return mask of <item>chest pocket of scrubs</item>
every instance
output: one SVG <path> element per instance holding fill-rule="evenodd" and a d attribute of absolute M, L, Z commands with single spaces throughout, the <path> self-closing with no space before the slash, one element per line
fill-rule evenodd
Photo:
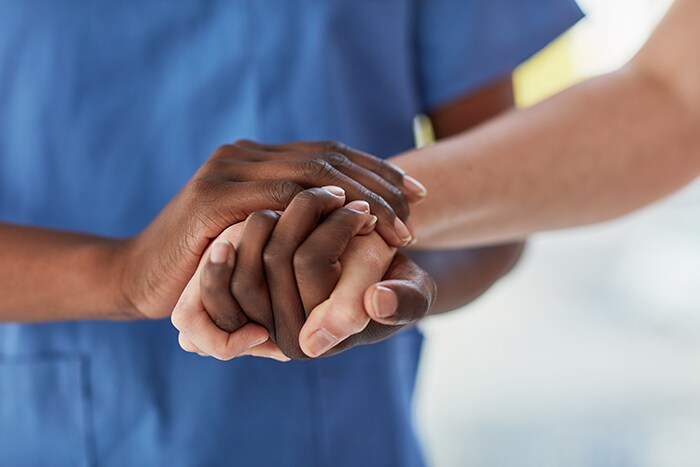
<path fill-rule="evenodd" d="M 43 466 L 88 466 L 88 443 L 84 394 L 85 390 L 81 360 L 76 357 L 6 359 L 0 358 L 0 467 Z"/>

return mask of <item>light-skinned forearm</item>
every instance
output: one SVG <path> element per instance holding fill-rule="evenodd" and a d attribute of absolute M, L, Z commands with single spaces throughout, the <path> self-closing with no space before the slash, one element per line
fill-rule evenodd
<path fill-rule="evenodd" d="M 0 224 L 0 322 L 29 322 L 86 319 L 124 319 L 128 317 L 123 311 L 129 309 L 120 297 L 120 279 L 115 257 L 120 242 L 91 236 L 41 229 Z"/>
<path fill-rule="evenodd" d="M 422 150 L 409 152 L 394 159 L 395 163 L 421 180 L 429 190 L 429 199 L 414 209 L 412 217 L 421 247 L 451 247 L 488 244 L 519 239 L 536 232 L 598 222 L 620 216 L 654 201 L 682 187 L 700 174 L 700 73 L 697 44 L 700 40 L 700 20 L 699 2 L 682 0 L 638 58 L 619 72 L 582 83 L 532 108 L 513 112 L 475 130 Z M 690 57 L 680 56 L 678 50 L 686 50 Z"/>

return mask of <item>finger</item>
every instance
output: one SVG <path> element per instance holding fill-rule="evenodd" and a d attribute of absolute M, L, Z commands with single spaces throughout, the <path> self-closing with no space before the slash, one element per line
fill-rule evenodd
<path fill-rule="evenodd" d="M 406 246 L 412 239 L 412 235 L 402 220 L 387 202 L 380 196 L 334 168 L 328 163 L 322 160 L 315 159 L 300 161 L 277 161 L 266 163 L 257 163 L 253 162 L 237 166 L 236 170 L 246 178 L 261 180 L 273 180 L 283 176 L 302 186 L 309 187 L 328 185 L 334 185 L 345 189 L 347 201 L 364 200 L 369 203 L 372 211 L 378 218 L 376 230 L 391 246 Z"/>
<path fill-rule="evenodd" d="M 229 360 L 244 353 L 250 348 L 261 344 L 269 338 L 269 333 L 263 328 L 250 322 L 233 333 L 227 333 L 216 326 L 202 306 L 192 306 L 179 303 L 171 317 L 172 323 L 191 343 L 198 350 L 220 360 Z"/>
<path fill-rule="evenodd" d="M 275 326 L 267 280 L 262 262 L 264 248 L 279 219 L 280 215 L 270 210 L 264 210 L 253 213 L 246 221 L 243 232 L 237 244 L 236 255 L 237 260 L 230 286 L 235 299 L 249 319 L 267 328 L 272 337 L 275 332 Z"/>
<path fill-rule="evenodd" d="M 379 342 L 393 335 L 406 325 L 414 324 L 424 317 L 429 311 L 436 299 L 436 287 L 434 281 L 428 274 L 402 254 L 398 253 L 392 262 L 382 282 L 370 286 L 364 296 L 364 303 L 366 311 L 372 319 L 367 327 L 360 333 L 351 336 L 323 355 L 332 355 L 359 345 Z M 384 314 L 394 314 L 388 318 L 377 318 L 376 307 L 384 310 Z M 377 292 L 390 294 L 377 296 L 373 295 Z M 378 301 L 380 306 L 374 306 Z"/>
<path fill-rule="evenodd" d="M 334 151 L 344 155 L 358 165 L 378 175 L 389 182 L 394 186 L 399 187 L 410 203 L 419 203 L 425 199 L 427 195 L 427 189 L 416 179 L 408 175 L 399 167 L 387 161 L 358 150 L 339 143 L 330 143 L 334 146 Z"/>
<path fill-rule="evenodd" d="M 382 282 L 371 286 L 365 294 L 364 303 L 368 315 L 373 316 L 370 310 L 373 309 L 375 298 L 373 294 L 378 286 L 386 287 L 390 294 L 395 294 L 388 297 L 381 297 L 383 308 L 390 310 L 397 310 L 393 317 L 379 321 L 373 318 L 362 332 L 350 336 L 322 355 L 333 355 L 358 345 L 376 343 L 393 335 L 406 325 L 415 323 L 426 315 L 436 298 L 436 289 L 432 279 L 416 265 L 399 253 L 392 263 Z"/>
<path fill-rule="evenodd" d="M 269 339 L 268 341 L 258 346 L 252 348 L 247 351 L 244 355 L 248 355 L 257 357 L 273 359 L 282 362 L 287 362 L 291 359 L 285 355 L 277 345 L 276 343 Z"/>
<path fill-rule="evenodd" d="M 364 330 L 371 320 L 364 307 L 364 295 L 369 286 L 381 280 L 390 264 L 395 253 L 377 234 L 371 234 L 365 237 L 357 237 L 351 241 L 349 246 L 342 258 L 343 270 L 337 285 L 330 298 L 312 311 L 299 335 L 301 349 L 310 357 L 318 357 L 349 337 Z"/>
<path fill-rule="evenodd" d="M 210 180 L 205 178 L 199 179 L 189 189 L 197 191 L 193 198 L 198 203 L 193 210 L 194 214 L 193 219 L 195 231 L 202 232 L 205 238 L 215 238 L 228 226 L 244 220 L 253 212 L 266 209 L 283 211 L 297 194 L 303 191 L 303 187 L 293 181 L 269 179 L 244 182 L 229 182 L 218 179 Z"/>
<path fill-rule="evenodd" d="M 226 240 L 221 239 L 214 242 L 211 247 L 200 276 L 200 293 L 203 306 L 215 324 L 223 330 L 230 333 L 238 329 L 248 322 L 248 319 L 232 296 L 230 286 L 235 260 L 235 254 L 232 244 Z"/>
<path fill-rule="evenodd" d="M 312 150 L 308 149 L 304 146 L 300 146 L 296 149 L 290 147 L 288 151 L 280 151 L 272 152 L 265 150 L 243 149 L 246 158 L 242 161 L 244 166 L 246 161 L 259 161 L 297 163 L 302 162 L 311 165 L 324 162 L 371 192 L 376 194 L 388 203 L 399 218 L 406 219 L 409 213 L 408 202 L 416 202 L 422 200 L 425 196 L 415 197 L 410 191 L 404 192 L 405 182 L 402 177 L 397 183 L 386 179 L 379 174 L 357 163 L 345 154 L 338 152 L 322 152 L 323 147 Z M 235 170 L 239 170 L 239 165 L 234 165 Z M 328 180 L 323 183 L 332 183 L 332 180 Z M 321 167 L 314 170 L 320 171 Z"/>
<path fill-rule="evenodd" d="M 306 318 L 293 269 L 293 261 L 296 250 L 316 227 L 322 218 L 343 205 L 345 197 L 343 191 L 336 187 L 309 189 L 299 194 L 281 216 L 263 252 L 263 263 L 270 292 L 275 323 L 274 340 L 286 355 L 293 358 L 304 358 L 298 343 L 299 332 Z"/>
<path fill-rule="evenodd" d="M 246 155 L 242 160 L 245 168 L 245 161 L 283 161 L 288 162 L 299 161 L 301 157 L 305 157 L 306 161 L 314 163 L 325 162 L 342 174 L 357 182 L 369 192 L 376 195 L 389 205 L 401 222 L 394 221 L 394 226 L 400 235 L 406 235 L 406 230 L 411 237 L 405 237 L 409 243 L 415 242 L 415 232 L 408 218 L 409 214 L 408 202 L 416 204 L 422 202 L 427 195 L 427 189 L 414 178 L 407 175 L 402 175 L 400 180 L 393 183 L 372 170 L 376 163 L 388 164 L 373 156 L 342 146 L 346 152 L 321 152 L 328 143 L 292 143 L 285 145 L 263 145 L 248 141 L 242 141 L 235 144 L 238 153 L 242 151 Z M 369 161 L 375 160 L 369 164 L 370 168 L 363 167 L 350 157 L 351 154 L 359 155 Z M 236 164 L 235 171 L 240 176 L 242 166 Z M 236 162 L 242 162 L 239 155 Z M 396 246 L 403 246 L 397 242 Z M 391 239 L 385 238 L 391 243 Z"/>
<path fill-rule="evenodd" d="M 354 201 L 331 213 L 306 239 L 297 250 L 294 256 L 294 269 L 296 280 L 306 315 L 314 308 L 330 296 L 340 276 L 341 270 L 340 258 L 345 251 L 350 240 L 368 225 L 373 227 L 369 204 L 363 201 Z"/>
<path fill-rule="evenodd" d="M 329 153 L 309 153 L 309 157 L 313 157 L 313 159 L 325 162 L 342 174 L 357 182 L 369 191 L 374 193 L 387 202 L 399 218 L 406 219 L 409 214 L 409 210 L 408 201 L 403 193 L 400 185 L 396 186 L 379 175 L 357 164 L 345 155 L 335 152 Z M 292 160 L 300 158 L 298 153 L 292 152 L 286 153 L 277 153 L 282 160 Z"/>
<path fill-rule="evenodd" d="M 405 175 L 405 173 L 402 169 L 395 165 L 382 159 L 373 156 L 364 152 L 336 142 L 328 142 L 329 147 L 328 150 L 342 154 L 364 168 L 379 175 L 393 184 L 397 186 L 402 186 Z"/>
<path fill-rule="evenodd" d="M 377 221 L 377 217 L 371 214 L 370 213 L 369 217 L 363 226 L 360 230 L 357 235 L 363 236 L 375 231 Z"/>
<path fill-rule="evenodd" d="M 426 316 L 436 299 L 437 289 L 435 282 L 425 271 L 403 254 L 399 253 L 395 256 L 383 281 L 368 288 L 364 297 L 364 305 L 367 312 L 373 320 L 383 324 L 392 325 L 403 325 L 419 321 Z"/>
<path fill-rule="evenodd" d="M 207 312 L 202 302 L 200 283 L 204 263 L 202 263 L 188 283 L 180 296 L 171 316 L 172 324 L 188 339 L 192 346 L 200 350 L 202 354 L 207 354 L 222 360 L 228 360 L 244 352 L 250 347 L 261 344 L 269 338 L 267 331 L 262 327 L 249 323 L 233 333 L 228 333 L 217 327 Z M 224 230 L 219 241 L 225 240 L 230 241 L 236 239 L 242 227 L 239 223 Z M 204 256 L 208 257 L 211 250 L 206 252 Z"/>
<path fill-rule="evenodd" d="M 301 152 L 315 154 L 324 153 L 336 153 L 343 154 L 357 164 L 368 170 L 377 174 L 394 185 L 399 186 L 403 185 L 403 180 L 405 173 L 402 169 L 392 163 L 334 141 L 308 142 L 294 142 L 276 145 L 264 144 L 248 140 L 244 140 L 235 142 L 234 146 L 244 148 L 272 153 L 287 152 Z"/>
<path fill-rule="evenodd" d="M 209 356 L 204 353 L 198 348 L 183 334 L 179 332 L 178 338 L 178 342 L 181 348 L 185 351 L 191 353 L 195 353 L 201 356 Z"/>

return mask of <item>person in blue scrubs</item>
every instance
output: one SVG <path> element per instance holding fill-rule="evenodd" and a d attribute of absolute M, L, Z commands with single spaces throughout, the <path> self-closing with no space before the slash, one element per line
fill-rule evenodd
<path fill-rule="evenodd" d="M 219 145 L 237 138 L 279 143 L 297 140 L 336 140 L 386 158 L 411 147 L 410 121 L 417 112 L 439 110 L 503 77 L 581 17 L 573 0 L 503 1 L 328 0 L 323 2 L 223 1 L 148 2 L 5 0 L 0 3 L 0 218 L 7 233 L 17 224 L 56 229 L 54 236 L 67 245 L 77 241 L 60 230 L 108 238 L 134 238 L 154 225 L 168 225 L 161 212 L 165 206 L 185 206 L 178 192 Z M 179 349 L 176 330 L 165 320 L 114 322 L 88 312 L 100 295 L 91 287 L 70 298 L 81 307 L 74 321 L 0 325 L 0 466 L 64 465 L 407 465 L 424 465 L 411 417 L 411 402 L 422 340 L 417 330 L 407 330 L 373 346 L 357 347 L 332 358 L 283 364 L 267 360 L 241 359 L 223 363 L 186 354 Z M 51 250 L 33 249 L 29 268 L 56 260 Z M 35 285 L 42 294 L 53 292 L 53 281 L 41 276 Z M 11 284 L 23 270 L 2 269 L 2 283 Z M 83 249 L 64 259 L 67 275 Z M 20 302 L 8 293 L 2 311 Z M 165 232 L 176 231 L 182 218 L 175 216 Z M 22 321 L 18 308 L 6 321 Z M 86 271 L 99 279 L 100 269 Z M 478 251 L 464 257 L 479 258 Z"/>

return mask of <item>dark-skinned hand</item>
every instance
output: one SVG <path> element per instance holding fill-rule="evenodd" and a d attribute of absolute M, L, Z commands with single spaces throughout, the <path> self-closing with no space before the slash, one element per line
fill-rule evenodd
<path fill-rule="evenodd" d="M 377 342 L 425 316 L 435 299 L 435 284 L 427 274 L 385 242 L 373 229 L 376 220 L 366 202 L 356 201 L 343 206 L 345 194 L 335 186 L 301 192 L 281 215 L 271 210 L 255 212 L 246 222 L 244 228 L 235 225 L 217 240 L 183 295 L 173 315 L 174 324 L 181 331 L 180 343 L 185 350 L 226 360 L 241 355 L 249 354 L 285 360 L 289 358 L 300 359 L 333 354 L 357 345 Z"/>
<path fill-rule="evenodd" d="M 211 242 L 230 226 L 245 220 L 252 213 L 263 209 L 284 210 L 295 196 L 306 188 L 331 184 L 342 187 L 350 200 L 367 200 L 378 219 L 377 230 L 389 244 L 400 246 L 410 241 L 410 233 L 401 219 L 407 219 L 409 203 L 417 201 L 424 195 L 418 183 L 393 166 L 372 156 L 332 143 L 302 143 L 279 146 L 262 146 L 247 141 L 220 147 L 142 233 L 119 244 L 114 255 L 120 274 L 124 308 L 130 310 L 135 318 L 161 318 L 169 316 L 184 288 L 195 272 L 203 254 Z"/>

